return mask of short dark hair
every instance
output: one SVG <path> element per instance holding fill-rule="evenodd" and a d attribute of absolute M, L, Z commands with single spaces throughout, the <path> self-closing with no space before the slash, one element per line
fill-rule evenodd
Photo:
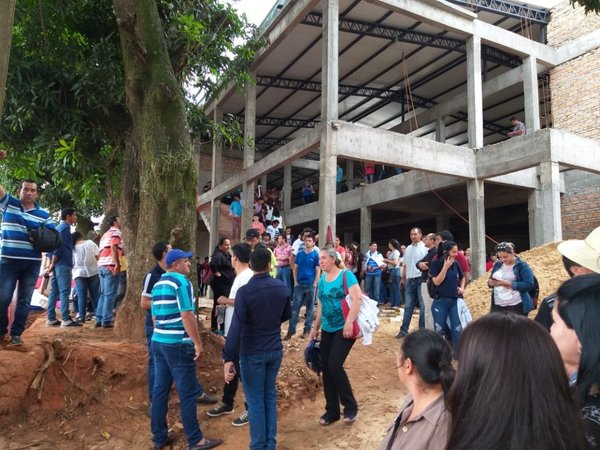
<path fill-rule="evenodd" d="M 162 260 L 163 256 L 168 250 L 168 246 L 167 242 L 163 241 L 158 241 L 153 245 L 152 250 L 152 254 L 156 261 L 158 261 Z"/>
<path fill-rule="evenodd" d="M 264 237 L 262 238 L 269 236 L 267 237 L 271 238 L 271 235 L 269 233 L 265 232 L 264 233 L 263 232 L 261 236 Z"/>
<path fill-rule="evenodd" d="M 452 233 L 451 232 L 447 230 L 444 230 L 436 233 L 436 237 L 439 236 L 444 241 L 454 241 L 454 237 Z"/>
<path fill-rule="evenodd" d="M 586 449 L 583 424 L 580 411 L 570 392 L 567 377 L 558 349 L 547 331 L 537 323 L 522 316 L 510 313 L 491 313 L 471 323 L 464 331 L 461 338 L 459 356 L 460 366 L 447 398 L 447 403 L 452 419 L 447 448 L 452 449 L 518 450 L 526 448 L 545 449 Z"/>
<path fill-rule="evenodd" d="M 84 237 L 81 232 L 77 231 L 74 232 L 73 232 L 71 236 L 72 236 L 72 242 L 75 243 Z"/>
<path fill-rule="evenodd" d="M 510 121 L 517 121 L 518 119 L 518 118 L 514 116 L 512 117 L 511 117 Z"/>
<path fill-rule="evenodd" d="M 61 220 L 66 220 L 67 217 L 73 215 L 71 214 L 75 213 L 75 209 L 71 208 L 63 208 L 61 212 Z"/>
<path fill-rule="evenodd" d="M 306 232 L 304 236 L 305 240 L 307 238 L 311 238 L 312 240 L 316 240 L 316 236 L 315 233 L 311 232 Z"/>
<path fill-rule="evenodd" d="M 22 179 L 20 183 L 22 189 L 24 183 L 35 184 L 36 186 L 36 190 L 38 189 L 38 185 L 37 181 L 30 179 Z"/>
<path fill-rule="evenodd" d="M 232 248 L 232 252 L 235 257 L 242 263 L 249 263 L 252 252 L 252 247 L 246 243 L 241 242 L 236 244 Z"/>
<path fill-rule="evenodd" d="M 252 253 L 250 259 L 250 266 L 254 272 L 262 272 L 266 271 L 271 260 L 271 253 L 266 247 L 262 246 L 258 246 Z"/>
<path fill-rule="evenodd" d="M 225 237 L 223 237 L 219 239 L 218 243 L 218 247 L 222 246 L 226 240 L 229 240 L 229 238 Z"/>
<path fill-rule="evenodd" d="M 370 246 L 378 243 L 375 241 L 371 241 L 370 243 L 369 241 L 369 246 Z"/>
<path fill-rule="evenodd" d="M 112 215 L 114 216 L 110 216 L 107 222 L 109 226 L 113 226 L 117 221 L 119 217 L 118 215 Z"/>

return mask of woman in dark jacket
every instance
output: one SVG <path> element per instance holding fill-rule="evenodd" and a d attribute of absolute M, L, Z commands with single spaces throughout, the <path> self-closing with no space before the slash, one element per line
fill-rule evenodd
<path fill-rule="evenodd" d="M 492 288 L 492 295 L 491 312 L 497 312 L 506 311 L 515 313 L 526 316 L 533 308 L 533 300 L 529 293 L 534 288 L 534 278 L 533 271 L 527 263 L 516 256 L 513 243 L 503 242 L 496 247 L 496 252 L 498 260 L 492 268 L 490 279 L 488 281 L 488 286 Z"/>
<path fill-rule="evenodd" d="M 229 297 L 231 287 L 235 278 L 235 272 L 231 263 L 230 242 L 228 238 L 221 238 L 212 256 L 210 263 L 210 268 L 213 274 L 213 279 L 210 285 L 213 291 L 213 307 L 211 317 L 211 330 L 218 333 L 217 316 L 217 299 L 221 296 Z M 224 327 L 223 323 L 220 327 Z M 219 331 L 224 331 L 223 328 Z"/>

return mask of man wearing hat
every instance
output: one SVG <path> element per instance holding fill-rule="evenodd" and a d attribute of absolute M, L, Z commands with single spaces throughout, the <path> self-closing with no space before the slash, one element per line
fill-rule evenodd
<path fill-rule="evenodd" d="M 190 262 L 191 252 L 185 252 L 179 249 L 171 249 L 165 257 L 166 271 L 152 289 L 152 303 L 151 310 L 154 321 L 154 329 L 152 337 L 152 349 L 155 367 L 155 380 L 152 394 L 151 415 L 151 427 L 154 448 L 161 448 L 172 443 L 168 435 L 167 414 L 169 393 L 173 379 L 180 401 L 181 419 L 190 450 L 203 450 L 213 448 L 221 444 L 223 440 L 203 438 L 197 417 L 196 402 L 201 388 L 196 375 L 196 362 L 200 357 L 203 350 L 194 313 L 193 288 L 187 278 L 190 272 Z"/>
<path fill-rule="evenodd" d="M 562 256 L 563 265 L 570 277 L 575 277 L 581 275 L 596 273 L 600 273 L 600 226 L 594 230 L 583 240 L 570 240 L 564 241 L 558 245 L 557 250 Z M 555 292 L 542 301 L 537 315 L 534 320 L 541 324 L 549 331 L 553 322 L 551 314 L 556 296 Z"/>
<path fill-rule="evenodd" d="M 246 243 L 252 247 L 252 251 L 259 247 L 264 247 L 270 252 L 271 258 L 269 271 L 269 275 L 274 278 L 276 278 L 277 274 L 276 268 L 277 264 L 276 258 L 271 250 L 261 242 L 260 238 L 261 236 L 259 230 L 251 228 L 246 231 L 245 237 Z"/>

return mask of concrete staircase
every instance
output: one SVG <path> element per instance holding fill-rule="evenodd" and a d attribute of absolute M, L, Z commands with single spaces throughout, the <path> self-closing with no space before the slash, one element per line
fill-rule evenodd
<path fill-rule="evenodd" d="M 239 239 L 240 238 L 232 239 L 232 222 L 231 217 L 229 217 L 229 206 L 221 203 L 219 206 L 218 229 L 219 237 L 226 237 L 238 243 Z M 208 232 L 211 233 L 211 209 L 210 204 L 204 204 L 197 209 L 200 217 Z"/>

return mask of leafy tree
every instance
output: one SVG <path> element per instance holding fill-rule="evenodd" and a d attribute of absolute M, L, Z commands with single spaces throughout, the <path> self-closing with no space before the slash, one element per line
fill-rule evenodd
<path fill-rule="evenodd" d="M 570 0 L 570 4 L 574 6 L 574 8 L 577 4 L 585 8 L 585 13 L 587 14 L 591 12 L 593 12 L 597 14 L 600 13 L 600 0 Z"/>

